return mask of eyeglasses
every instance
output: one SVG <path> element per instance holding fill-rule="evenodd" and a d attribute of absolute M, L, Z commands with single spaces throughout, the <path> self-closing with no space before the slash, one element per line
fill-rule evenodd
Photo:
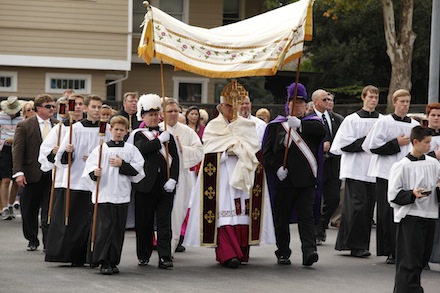
<path fill-rule="evenodd" d="M 55 105 L 52 105 L 48 104 L 43 106 L 41 106 L 47 109 L 55 108 Z"/>

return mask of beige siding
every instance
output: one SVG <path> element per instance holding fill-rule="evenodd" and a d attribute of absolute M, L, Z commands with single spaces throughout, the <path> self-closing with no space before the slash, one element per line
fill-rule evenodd
<path fill-rule="evenodd" d="M 34 1 L 25 1 L 15 0 L 5 4 L 0 4 L 0 38 L 2 42 L 0 49 L 0 54 L 28 55 L 35 56 L 68 57 L 127 60 L 128 13 L 128 2 L 119 0 L 93 1 L 82 0 L 76 1 L 63 0 L 55 1 L 44 0 Z"/>
<path fill-rule="evenodd" d="M 244 18 L 248 18 L 262 13 L 266 11 L 263 7 L 264 0 L 245 0 Z"/>
<path fill-rule="evenodd" d="M 79 70 L 50 69 L 44 68 L 7 67 L 0 67 L 0 71 L 10 71 L 17 72 L 18 83 L 17 92 L 0 92 L 0 97 L 6 97 L 10 95 L 15 95 L 21 98 L 33 98 L 39 94 L 45 93 L 45 80 L 46 72 L 65 74 L 92 74 L 92 86 L 91 93 L 99 95 L 105 98 L 106 96 L 105 71 Z M 61 94 L 51 93 L 49 92 L 53 97 L 58 98 Z"/>
<path fill-rule="evenodd" d="M 208 1 L 204 0 L 190 0 L 189 17 L 189 24 L 195 26 L 210 28 L 221 26 L 223 22 L 223 0 L 212 0 Z"/>
<path fill-rule="evenodd" d="M 155 93 L 161 96 L 162 92 L 160 72 L 160 65 L 152 64 L 153 65 L 142 64 L 136 63 L 138 64 L 132 64 L 131 70 L 129 74 L 129 78 L 123 82 L 122 89 L 123 93 L 129 91 L 137 91 L 141 94 Z M 171 97 L 173 94 L 173 84 L 172 77 L 174 73 L 171 66 L 164 65 L 164 74 L 165 96 Z"/>
<path fill-rule="evenodd" d="M 122 93 L 129 91 L 138 91 L 139 94 L 156 93 L 161 97 L 162 93 L 160 71 L 160 65 L 152 64 L 153 65 L 139 64 L 133 64 L 127 80 L 123 81 L 122 88 Z M 200 77 L 185 71 L 174 71 L 173 67 L 164 64 L 164 82 L 165 96 L 172 97 L 173 93 L 173 76 L 186 77 Z M 208 103 L 212 103 L 214 99 L 214 82 L 210 81 L 208 84 Z"/>

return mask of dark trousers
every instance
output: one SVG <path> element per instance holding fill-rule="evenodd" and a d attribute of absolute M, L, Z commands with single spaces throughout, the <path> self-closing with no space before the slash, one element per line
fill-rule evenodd
<path fill-rule="evenodd" d="M 277 257 L 283 256 L 290 257 L 291 251 L 289 247 L 290 241 L 290 233 L 289 226 L 292 209 L 295 208 L 298 215 L 298 222 L 299 234 L 301 242 L 301 249 L 303 254 L 312 252 L 316 250 L 314 223 L 313 209 L 315 197 L 315 191 L 314 186 L 299 188 L 291 187 L 289 188 L 275 189 L 274 206 L 274 220 L 276 240 L 276 244 L 278 249 L 275 253 Z"/>
<path fill-rule="evenodd" d="M 339 172 L 335 172 L 334 167 L 339 165 L 337 161 L 341 159 L 337 157 L 330 157 L 325 160 L 324 165 L 323 195 L 323 204 L 321 218 L 321 227 L 318 227 L 318 237 L 320 231 L 324 231 L 327 229 L 330 219 L 338 207 L 340 200 L 340 195 L 341 181 L 339 178 Z"/>
<path fill-rule="evenodd" d="M 46 237 L 49 225 L 47 224 L 48 216 L 48 211 L 50 192 L 52 179 L 51 172 L 41 174 L 43 175 L 38 182 L 28 183 L 23 190 L 23 193 L 20 199 L 21 203 L 23 231 L 24 237 L 29 241 L 29 245 L 39 246 L 40 243 L 38 237 L 38 215 L 41 207 L 41 226 L 43 237 L 43 246 L 45 246 Z"/>
<path fill-rule="evenodd" d="M 396 225 L 394 222 L 394 217 L 393 210 L 390 206 L 387 199 L 388 184 L 388 180 L 381 178 L 377 177 L 376 180 L 377 211 L 377 225 L 376 229 L 377 237 L 377 256 L 384 256 L 395 255 L 395 245 Z"/>
<path fill-rule="evenodd" d="M 418 293 L 424 292 L 420 282 L 422 269 L 428 264 L 433 244 L 433 239 L 435 223 L 434 219 L 429 219 L 412 216 L 407 216 L 402 219 L 398 226 L 396 236 L 396 271 L 394 293 Z"/>
<path fill-rule="evenodd" d="M 94 245 L 94 250 L 88 249 L 87 262 L 93 264 L 101 264 L 107 262 L 111 264 L 118 265 L 120 262 L 125 234 L 125 227 L 127 216 L 128 203 L 117 204 L 109 203 L 99 203 L 98 207 L 96 229 L 96 235 Z"/>
<path fill-rule="evenodd" d="M 375 183 L 366 182 L 347 178 L 345 184 L 345 194 L 341 216 L 341 222 L 335 247 L 336 250 L 358 250 L 362 249 L 369 250 L 373 211 L 375 200 Z"/>
<path fill-rule="evenodd" d="M 138 259 L 149 260 L 152 253 L 153 245 L 154 221 L 156 216 L 157 234 L 157 248 L 159 257 L 171 259 L 171 213 L 174 195 L 171 193 L 164 193 L 161 183 L 158 178 L 151 190 L 147 193 L 136 191 L 135 198 L 135 217 L 136 233 L 137 255 Z"/>

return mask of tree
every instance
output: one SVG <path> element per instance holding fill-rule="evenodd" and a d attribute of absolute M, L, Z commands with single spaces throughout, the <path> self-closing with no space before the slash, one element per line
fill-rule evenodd
<path fill-rule="evenodd" d="M 391 65 L 391 75 L 388 96 L 388 105 L 392 104 L 391 96 L 394 91 L 401 88 L 411 90 L 412 86 L 411 79 L 411 73 L 413 52 L 416 35 L 412 29 L 413 23 L 414 0 L 401 0 L 400 15 L 399 13 L 400 23 L 396 28 L 395 11 L 392 0 L 382 0 L 384 23 L 385 38 L 387 47 L 387 53 L 390 59 Z"/>
<path fill-rule="evenodd" d="M 414 103 L 425 103 L 427 95 L 427 79 L 429 64 L 430 17 L 432 0 L 418 0 L 416 7 L 413 0 L 322 0 L 314 2 L 314 30 L 313 41 L 305 43 L 304 57 L 302 61 L 301 69 L 320 73 L 308 86 L 309 92 L 318 87 L 335 90 L 338 102 L 340 94 L 348 97 L 367 84 L 374 84 L 387 94 L 381 95 L 381 102 L 385 103 L 388 95 L 392 94 L 397 88 L 405 88 L 412 91 L 412 99 Z M 296 1 L 286 1 L 266 0 L 274 7 Z M 353 96 L 359 97 L 360 93 Z"/>

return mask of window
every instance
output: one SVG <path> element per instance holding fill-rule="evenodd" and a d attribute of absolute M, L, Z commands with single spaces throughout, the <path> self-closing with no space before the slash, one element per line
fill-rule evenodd
<path fill-rule="evenodd" d="M 166 13 L 184 22 L 188 22 L 187 18 L 188 10 L 188 0 L 152 0 L 149 1 L 151 5 L 160 9 Z M 147 10 L 143 4 L 143 1 L 137 1 L 133 0 L 133 34 L 142 34 L 142 28 L 138 26 L 140 26 L 144 20 L 144 16 Z"/>
<path fill-rule="evenodd" d="M 179 102 L 198 103 L 207 103 L 208 81 L 210 80 L 207 78 L 203 78 L 181 77 L 173 77 L 173 82 L 174 86 L 173 97 L 177 98 Z"/>
<path fill-rule="evenodd" d="M 0 91 L 7 92 L 17 92 L 17 72 L 0 71 Z"/>
<path fill-rule="evenodd" d="M 121 85 L 123 80 L 127 78 L 122 75 L 108 74 L 106 76 L 106 92 L 107 90 L 106 96 L 106 100 L 109 101 L 114 101 L 121 100 L 122 92 L 122 87 Z"/>
<path fill-rule="evenodd" d="M 91 94 L 91 85 L 92 79 L 91 75 L 87 74 L 81 75 L 83 74 L 66 74 L 46 73 L 46 82 L 45 91 L 48 93 L 55 93 L 62 94 L 65 90 L 69 89 L 73 89 L 76 93 L 83 94 Z"/>
<path fill-rule="evenodd" d="M 240 13 L 240 0 L 224 0 L 223 13 L 223 25 L 225 25 L 237 22 L 241 20 Z"/>

